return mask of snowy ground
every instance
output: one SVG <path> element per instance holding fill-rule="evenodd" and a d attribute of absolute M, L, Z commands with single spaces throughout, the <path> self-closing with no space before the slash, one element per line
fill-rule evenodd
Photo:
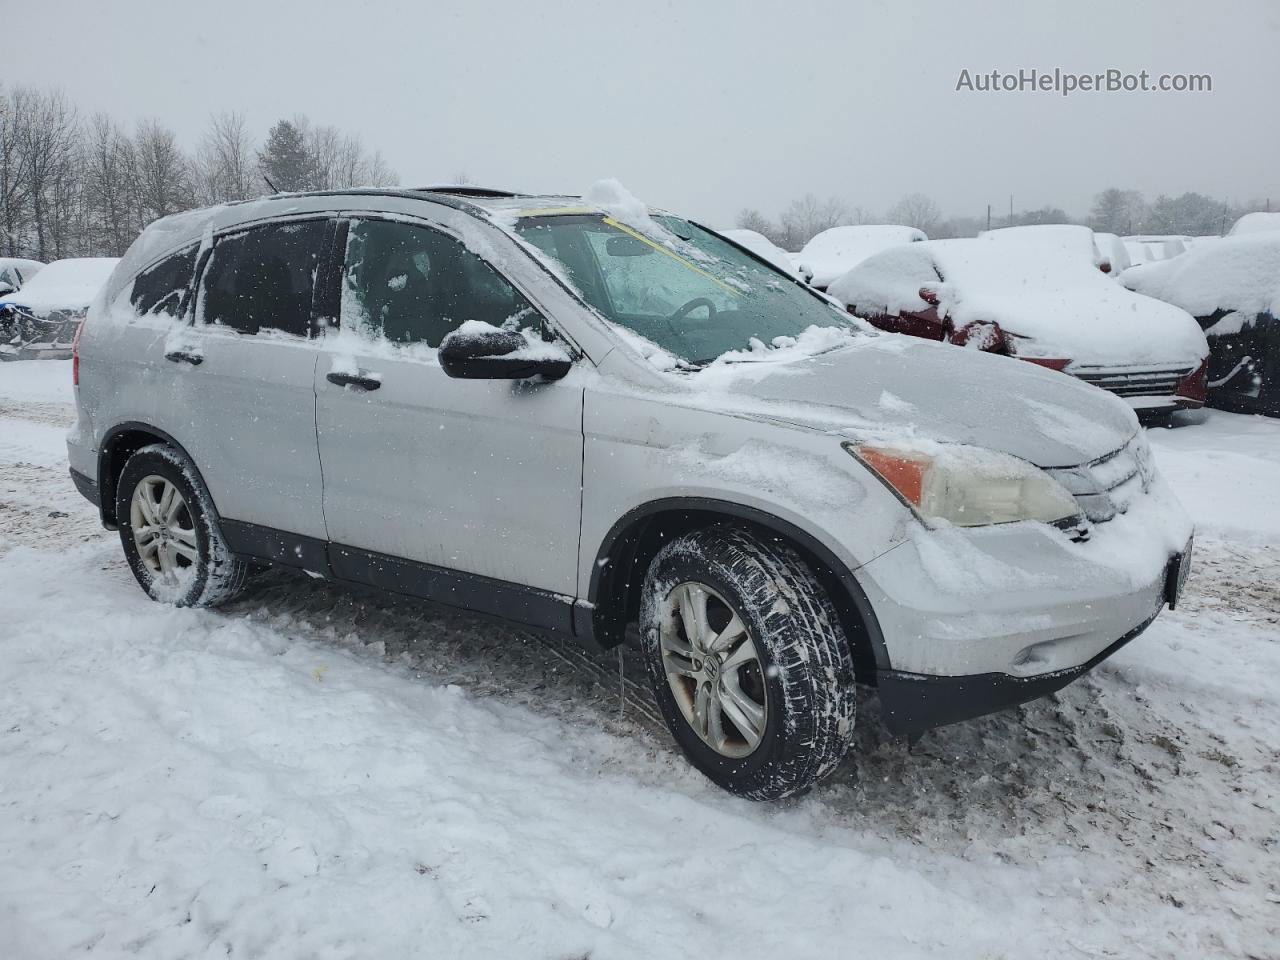
<path fill-rule="evenodd" d="M 471 618 L 273 572 L 232 608 L 216 612 L 169 609 L 143 599 L 110 535 L 67 481 L 62 436 L 72 416 L 67 362 L 0 363 L 0 959 L 135 955 L 147 957 L 834 957 L 1280 957 L 1280 422 L 1215 413 L 1151 435 L 1161 464 L 1198 520 L 1198 562 L 1185 604 L 1110 661 L 1051 700 L 929 734 L 911 753 L 877 727 L 874 695 L 864 698 L 857 749 L 837 774 L 801 800 L 761 807 L 724 795 L 699 778 L 669 747 L 629 658 L 621 700 L 616 663 Z"/>

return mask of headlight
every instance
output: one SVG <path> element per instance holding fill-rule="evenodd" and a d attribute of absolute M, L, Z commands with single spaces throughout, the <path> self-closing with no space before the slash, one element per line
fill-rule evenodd
<path fill-rule="evenodd" d="M 1004 453 L 959 445 L 932 454 L 850 443 L 844 443 L 845 449 L 869 468 L 922 517 L 942 519 L 958 526 L 970 527 L 1029 520 L 1053 523 L 1079 516 L 1080 510 L 1073 496 L 1051 476 L 1026 461 Z"/>

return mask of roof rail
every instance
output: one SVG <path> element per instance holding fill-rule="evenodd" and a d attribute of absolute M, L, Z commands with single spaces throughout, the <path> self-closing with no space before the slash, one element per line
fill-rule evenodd
<path fill-rule="evenodd" d="M 524 193 L 501 189 L 461 184 L 456 185 L 437 185 L 413 188 L 424 192 L 441 193 L 464 197 L 485 198 L 507 198 L 528 195 Z"/>

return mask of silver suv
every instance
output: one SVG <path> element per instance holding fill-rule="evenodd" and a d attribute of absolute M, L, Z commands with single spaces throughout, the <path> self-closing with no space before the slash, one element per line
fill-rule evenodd
<path fill-rule="evenodd" d="M 263 563 L 291 566 L 334 581 L 375 586 L 569 635 L 596 649 L 619 645 L 635 622 L 658 703 L 681 749 L 713 782 L 751 799 L 781 798 L 809 785 L 835 767 L 851 741 L 857 682 L 876 687 L 887 728 L 907 736 L 1058 690 L 1139 633 L 1177 594 L 1186 571 L 1191 525 L 1155 471 L 1131 409 L 1106 392 L 1029 364 L 872 331 L 794 278 L 706 228 L 611 194 L 597 201 L 476 191 L 376 190 L 280 196 L 166 218 L 146 229 L 111 277 L 82 327 L 75 362 L 79 419 L 67 440 L 73 479 L 119 536 L 138 583 L 155 599 L 186 606 L 229 600 Z"/>

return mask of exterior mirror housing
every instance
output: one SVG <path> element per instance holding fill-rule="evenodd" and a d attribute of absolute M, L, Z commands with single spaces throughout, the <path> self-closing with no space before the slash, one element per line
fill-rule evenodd
<path fill-rule="evenodd" d="M 0 280 L 0 296 L 4 296 L 16 292 L 16 288 L 8 280 Z"/>
<path fill-rule="evenodd" d="M 540 376 L 548 380 L 560 379 L 570 371 L 572 360 L 559 344 L 531 342 L 519 333 L 490 327 L 483 330 L 467 330 L 462 328 L 448 335 L 439 347 L 438 358 L 441 366 L 448 377 L 463 379 L 525 379 Z"/>

